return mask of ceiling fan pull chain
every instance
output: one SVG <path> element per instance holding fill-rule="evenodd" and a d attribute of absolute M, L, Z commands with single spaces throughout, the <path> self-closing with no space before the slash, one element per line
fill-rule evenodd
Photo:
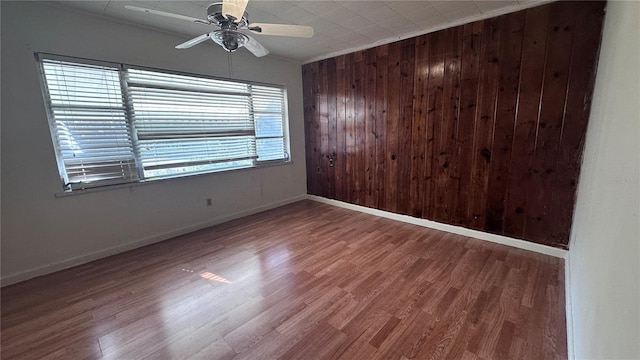
<path fill-rule="evenodd" d="M 231 56 L 231 52 L 228 51 L 227 53 L 228 55 L 228 62 L 229 78 L 231 78 L 233 77 L 232 62 Z"/>

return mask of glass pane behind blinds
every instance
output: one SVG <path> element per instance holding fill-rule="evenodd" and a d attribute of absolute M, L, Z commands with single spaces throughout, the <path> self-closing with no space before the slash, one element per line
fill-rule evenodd
<path fill-rule="evenodd" d="M 284 89 L 273 87 L 252 85 L 251 88 L 253 111 L 255 120 L 256 138 L 256 145 L 258 157 L 258 161 L 283 160 L 288 159 L 285 146 L 284 131 Z"/>
<path fill-rule="evenodd" d="M 64 167 L 65 180 L 71 188 L 80 188 L 138 181 L 131 139 L 121 92 L 118 68 L 72 63 L 57 60 L 43 59 L 42 64 L 49 95 L 50 108 L 55 128 L 56 145 Z"/>
<path fill-rule="evenodd" d="M 251 166 L 256 155 L 254 122 L 251 113 L 251 100 L 249 90 L 249 85 L 221 80 L 207 79 L 135 69 L 128 69 L 127 74 L 128 89 L 133 115 L 134 126 L 138 136 L 138 149 L 146 177 L 162 176 L 199 171 L 213 170 L 228 167 Z"/>

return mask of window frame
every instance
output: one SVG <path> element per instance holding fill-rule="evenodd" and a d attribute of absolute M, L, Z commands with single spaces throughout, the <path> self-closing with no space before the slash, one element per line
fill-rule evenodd
<path fill-rule="evenodd" d="M 291 152 L 289 121 L 288 92 L 285 85 L 226 78 L 217 76 L 199 74 L 176 70 L 171 70 L 146 66 L 76 57 L 42 52 L 34 52 L 34 56 L 38 70 L 38 77 L 40 84 L 47 115 L 48 124 L 62 186 L 62 191 L 55 196 L 91 192 L 126 187 L 130 187 L 142 184 L 214 173 L 283 165 L 293 163 Z M 247 165 L 182 173 L 155 177 L 145 177 L 141 159 L 137 149 L 138 137 L 134 122 L 132 104 L 130 99 L 126 73 L 128 69 L 133 69 L 222 81 L 275 88 L 282 90 L 283 97 L 282 132 L 284 159 L 259 160 L 254 158 L 251 165 Z M 118 69 L 120 88 L 125 109 L 125 117 L 130 133 L 138 178 L 137 181 L 81 187 L 74 187 L 66 182 L 67 174 L 63 156 L 60 149 L 57 126 L 45 73 L 43 59 L 80 64 L 109 67 Z M 258 136 L 254 134 L 257 143 Z M 254 130 L 256 125 L 254 120 Z"/>

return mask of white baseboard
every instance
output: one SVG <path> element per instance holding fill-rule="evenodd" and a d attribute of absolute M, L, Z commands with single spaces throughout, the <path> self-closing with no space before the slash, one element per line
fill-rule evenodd
<path fill-rule="evenodd" d="M 307 195 L 308 199 L 319 202 L 369 214 L 403 222 L 456 234 L 505 245 L 548 255 L 561 258 L 567 258 L 568 250 L 560 249 L 549 246 L 489 233 L 441 223 L 437 222 L 394 213 L 352 204 L 340 201 L 312 195 Z"/>
<path fill-rule="evenodd" d="M 568 251 L 547 246 L 507 237 L 440 223 L 432 221 L 370 208 L 312 195 L 301 195 L 261 206 L 218 218 L 195 224 L 171 231 L 113 247 L 71 258 L 39 267 L 4 276 L 0 280 L 1 286 L 5 286 L 89 262 L 95 260 L 172 238 L 212 226 L 274 208 L 302 200 L 307 199 L 395 220 L 470 237 L 519 248 L 566 259 Z M 567 327 L 569 330 L 569 305 L 567 305 Z M 569 303 L 570 290 L 566 294 Z M 568 262 L 566 262 L 565 271 L 568 271 Z M 565 278 L 568 284 L 569 279 L 568 274 Z M 571 289 L 567 284 L 566 288 Z"/>
<path fill-rule="evenodd" d="M 4 276 L 0 279 L 0 283 L 2 287 L 61 270 L 87 263 L 102 258 L 120 253 L 189 233 L 236 219 L 306 199 L 307 195 L 301 195 L 253 208 L 232 214 L 183 227 L 175 230 L 116 246 L 49 264 L 39 267 Z"/>

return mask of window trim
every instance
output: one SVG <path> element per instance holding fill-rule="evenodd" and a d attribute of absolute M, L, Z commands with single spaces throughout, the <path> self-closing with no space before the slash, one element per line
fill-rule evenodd
<path fill-rule="evenodd" d="M 134 182 L 100 186 L 87 188 L 80 188 L 73 190 L 64 190 L 54 193 L 55 198 L 61 198 L 71 196 L 80 195 L 113 190 L 124 189 L 128 189 L 132 191 L 137 187 L 166 182 L 171 182 L 175 181 L 186 180 L 205 175 L 209 175 L 217 173 L 234 172 L 240 172 L 249 170 L 256 170 L 278 166 L 286 166 L 296 164 L 293 160 L 285 161 L 279 161 L 265 161 L 252 167 L 242 166 L 231 168 L 213 170 L 200 172 L 196 172 L 179 175 L 169 176 L 157 178 L 145 179 Z"/>
<path fill-rule="evenodd" d="M 234 171 L 246 169 L 258 169 L 264 167 L 292 164 L 289 112 L 288 92 L 285 85 L 238 79 L 233 79 L 210 75 L 131 64 L 100 60 L 42 52 L 34 52 L 40 85 L 44 100 L 48 123 L 61 182 L 63 190 L 54 195 L 58 197 L 122 188 L 133 188 L 139 185 L 161 181 L 178 179 L 229 171 Z M 130 101 L 123 101 L 126 110 L 126 120 L 130 128 L 130 135 L 134 144 L 133 148 L 137 173 L 139 178 L 137 181 L 76 188 L 65 188 L 65 182 L 66 171 L 63 158 L 59 148 L 56 144 L 58 140 L 50 93 L 46 83 L 43 59 L 71 62 L 90 65 L 110 67 L 118 69 L 119 78 L 123 99 L 129 98 L 126 76 L 127 69 L 133 69 L 160 72 L 168 74 L 194 77 L 250 85 L 263 86 L 281 89 L 283 93 L 283 145 L 285 158 L 259 161 L 255 159 L 252 165 L 248 165 L 165 176 L 161 177 L 147 178 L 143 176 L 144 170 L 135 143 L 139 140 L 132 122 Z"/>

